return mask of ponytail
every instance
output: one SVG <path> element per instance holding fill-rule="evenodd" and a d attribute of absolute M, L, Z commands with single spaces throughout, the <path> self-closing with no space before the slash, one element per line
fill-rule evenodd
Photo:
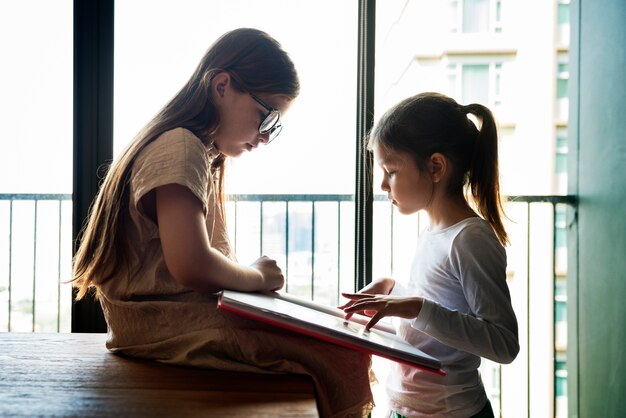
<path fill-rule="evenodd" d="M 492 113 L 488 108 L 480 104 L 470 104 L 461 108 L 465 114 L 472 114 L 480 119 L 481 125 L 475 140 L 473 153 L 469 168 L 469 190 L 479 212 L 482 217 L 490 223 L 500 242 L 504 245 L 508 243 L 508 236 L 501 220 L 504 215 L 499 188 L 498 139 L 496 123 Z"/>

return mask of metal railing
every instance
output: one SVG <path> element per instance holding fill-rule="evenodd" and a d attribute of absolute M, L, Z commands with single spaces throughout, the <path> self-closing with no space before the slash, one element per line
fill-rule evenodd
<path fill-rule="evenodd" d="M 71 249 L 66 248 L 66 240 L 71 246 L 71 194 L 0 194 L 0 276 L 0 329 L 8 331 L 59 331 L 67 329 L 62 322 L 69 321 L 70 295 L 63 300 L 63 281 L 68 278 L 69 264 L 71 257 Z"/>
<path fill-rule="evenodd" d="M 577 199 L 572 196 L 511 196 L 505 206 L 509 219 L 507 226 L 512 244 L 506 249 L 509 261 L 508 280 L 520 327 L 521 353 L 512 365 L 501 366 L 485 363 L 483 377 L 497 416 L 520 416 L 513 409 L 524 408 L 530 417 L 534 403 L 546 403 L 539 399 L 548 395 L 547 403 L 552 405 L 550 416 L 562 415 L 563 394 L 559 390 L 567 381 L 565 365 L 567 352 L 562 310 L 566 309 L 567 241 L 564 237 L 576 218 Z M 354 199 L 352 195 L 232 195 L 227 197 L 226 208 L 231 243 L 240 261 L 252 261 L 262 253 L 275 257 L 286 274 L 286 291 L 332 305 L 340 302 L 340 291 L 354 291 Z M 71 289 L 67 282 L 71 276 L 72 218 L 71 194 L 0 194 L 0 331 L 69 331 L 71 322 Z M 381 275 L 404 275 L 402 267 L 410 265 L 406 250 L 415 244 L 422 226 L 419 217 L 398 216 L 383 194 L 374 198 L 375 272 Z M 530 383 L 548 377 L 553 380 L 547 395 L 538 392 Z M 539 352 L 534 347 L 547 345 L 554 347 L 551 353 Z M 525 394 L 519 392 L 521 381 L 525 382 Z M 546 326 L 546 315 L 552 318 Z"/>

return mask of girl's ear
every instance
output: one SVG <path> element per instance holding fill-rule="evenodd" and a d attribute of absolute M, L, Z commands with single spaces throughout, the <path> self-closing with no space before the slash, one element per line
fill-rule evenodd
<path fill-rule="evenodd" d="M 225 94 L 227 88 L 230 83 L 230 75 L 226 72 L 221 72 L 214 76 L 211 82 L 211 87 L 212 91 L 216 98 L 223 98 Z"/>
<path fill-rule="evenodd" d="M 428 161 L 428 169 L 431 179 L 435 184 L 441 181 L 447 171 L 448 162 L 446 158 L 443 154 L 437 152 L 431 155 Z"/>

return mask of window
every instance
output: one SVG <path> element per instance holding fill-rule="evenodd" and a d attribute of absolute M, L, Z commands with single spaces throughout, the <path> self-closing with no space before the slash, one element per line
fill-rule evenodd
<path fill-rule="evenodd" d="M 570 29 L 570 0 L 558 0 L 557 7 L 557 42 L 562 45 L 569 45 Z"/>
<path fill-rule="evenodd" d="M 502 32 L 502 0 L 450 0 L 448 4 L 449 22 L 451 32 L 471 33 Z"/>
<path fill-rule="evenodd" d="M 504 195 L 540 195 L 552 193 L 556 184 L 565 183 L 566 119 L 552 118 L 555 108 L 566 105 L 567 82 L 560 82 L 557 94 L 550 93 L 558 54 L 558 74 L 565 81 L 567 77 L 567 55 L 557 44 L 550 46 L 556 52 L 540 58 L 526 52 L 546 49 L 545 42 L 556 29 L 557 21 L 537 29 L 537 36 L 531 36 L 516 25 L 506 26 L 506 18 L 526 6 L 518 2 L 453 0 L 445 3 L 427 0 L 417 3 L 386 2 L 377 4 L 376 32 L 377 36 L 375 118 L 402 99 L 423 91 L 442 91 L 463 104 L 477 102 L 487 105 L 495 113 L 500 139 L 499 147 L 502 191 Z M 564 205 L 538 201 L 531 203 L 508 203 L 505 208 L 510 221 L 506 224 L 512 243 L 507 249 L 508 266 L 507 279 L 518 319 L 521 351 L 517 359 L 510 365 L 501 366 L 487 361 L 481 363 L 481 376 L 497 416 L 515 417 L 530 416 L 549 416 L 555 412 L 555 405 L 566 405 L 563 364 L 554 362 L 555 351 L 564 362 L 563 342 L 566 335 L 566 301 L 561 293 L 555 296 L 555 286 L 564 286 L 567 273 L 567 246 Z M 419 231 L 427 226 L 428 220 L 421 216 L 401 216 L 379 191 L 380 178 L 375 170 L 374 192 L 378 194 L 374 207 L 374 277 L 389 276 L 405 281 Z M 548 2 L 534 9 L 532 13 L 554 15 L 555 4 Z M 508 36 L 494 45 L 495 36 L 483 36 L 506 31 Z M 559 393 L 554 396 L 553 385 L 559 386 Z M 446 36 L 448 31 L 454 32 L 455 36 Z M 553 303 L 537 302 L 553 299 Z"/>
<path fill-rule="evenodd" d="M 72 210 L 71 202 L 72 184 L 72 122 L 73 108 L 72 89 L 73 81 L 72 0 L 55 1 L 38 0 L 27 2 L 13 1 L 0 3 L 0 47 L 3 63 L 0 73 L 0 121 L 3 131 L 0 146 L 0 331 L 69 331 L 71 296 L 69 285 L 63 283 L 70 277 Z"/>
<path fill-rule="evenodd" d="M 554 416 L 560 418 L 565 418 L 568 416 L 567 399 L 567 380 L 568 376 L 567 367 L 567 359 L 565 353 L 557 353 L 555 365 L 555 373 L 556 377 L 555 384 L 555 412 Z"/>
<path fill-rule="evenodd" d="M 569 58 L 567 52 L 559 52 L 557 55 L 556 89 L 556 118 L 560 121 L 567 121 L 568 117 L 568 110 L 569 104 L 568 95 L 569 73 Z"/>
<path fill-rule="evenodd" d="M 568 145 L 568 132 L 566 127 L 556 127 L 556 143 L 555 170 L 556 182 L 555 193 L 562 194 L 567 194 L 567 184 L 568 180 L 567 175 Z"/>
<path fill-rule="evenodd" d="M 496 113 L 502 108 L 502 78 L 503 64 L 500 62 L 492 62 L 490 63 L 451 63 L 447 65 L 447 76 L 448 84 L 447 93 L 451 96 L 456 98 L 462 103 L 480 103 L 486 105 Z"/>
<path fill-rule="evenodd" d="M 489 29 L 489 0 L 463 0 L 463 24 L 462 28 L 464 33 L 477 32 L 487 32 Z"/>
<path fill-rule="evenodd" d="M 489 89 L 489 65 L 474 65 L 470 64 L 461 66 L 462 71 L 461 82 L 461 92 L 460 99 L 462 103 L 471 103 L 475 102 L 480 103 L 490 103 L 488 95 Z"/>
<path fill-rule="evenodd" d="M 278 258 L 288 276 L 288 290 L 333 305 L 340 290 L 352 290 L 354 271 L 354 165 L 356 84 L 357 2 L 320 2 L 238 1 L 212 5 L 210 10 L 204 1 L 184 0 L 173 5 L 150 1 L 116 2 L 115 99 L 115 142 L 116 154 L 183 84 L 212 40 L 228 29 L 244 25 L 263 28 L 277 38 L 294 59 L 302 78 L 303 93 L 285 119 L 285 129 L 276 142 L 232 163 L 227 188 L 240 200 L 228 202 L 229 227 L 241 261 L 248 261 L 265 252 Z M 58 287 L 59 279 L 69 278 L 72 183 L 71 178 L 72 155 L 72 3 L 36 3 L 47 19 L 33 20 L 32 12 L 15 2 L 0 5 L 0 43 L 9 61 L 23 62 L 18 71 L 8 65 L 0 69 L 0 117 L 12 139 L 3 139 L 0 165 L 0 330 L 69 330 L 69 287 Z M 514 117 L 499 127 L 504 146 L 501 150 L 504 194 L 546 194 L 565 176 L 567 147 L 566 118 L 550 116 L 567 98 L 568 60 L 565 46 L 557 45 L 551 60 L 539 62 L 525 54 L 467 51 L 462 36 L 476 37 L 476 30 L 502 31 L 509 7 L 521 7 L 512 2 L 428 0 L 424 2 L 378 2 L 376 21 L 376 116 L 406 96 L 425 90 L 443 91 L 461 101 L 484 101 L 495 110 L 515 103 Z M 539 203 L 507 205 L 514 244 L 508 253 L 510 266 L 507 277 L 520 323 L 523 350 L 514 364 L 501 367 L 484 361 L 481 372 L 495 409 L 505 416 L 567 416 L 566 331 L 567 230 L 564 206 Z M 427 222 L 424 216 L 400 217 L 379 191 L 380 176 L 375 177 L 373 276 L 392 275 L 406 278 L 415 241 Z M 536 47 L 551 37 L 513 33 L 505 51 Z M 558 3 L 536 5 L 536 13 L 552 12 L 561 28 L 569 24 L 563 10 L 570 5 L 566 0 Z M 47 128 L 45 135 L 17 127 L 28 126 L 32 112 Z M 320 129 L 311 129 L 310 116 L 330 108 L 329 117 Z M 551 99 L 536 101 L 536 92 L 514 87 L 536 83 Z M 27 198 L 33 194 L 62 197 L 51 204 Z M 47 72 L 37 71 L 43 45 Z M 40 257 L 54 247 L 54 266 Z M 165 32 L 162 27 L 185 21 L 184 26 Z M 448 31 L 452 21 L 457 35 L 451 37 L 439 36 Z M 537 74 L 545 75 L 546 83 L 528 78 Z M 316 33 L 316 37 L 297 37 L 293 33 Z M 55 307 L 56 317 L 43 314 L 50 307 Z M 229 17 L 205 23 L 216 14 Z M 46 225 L 61 225 L 50 234 Z M 37 48 L 37 60 L 26 53 Z M 291 18 L 277 19 L 277 10 Z M 23 197 L 18 201 L 9 201 L 15 193 Z M 307 156 L 300 159 L 291 158 L 294 153 Z M 540 33 L 554 33 L 554 26 Z M 553 296 L 553 306 L 544 302 Z"/>
<path fill-rule="evenodd" d="M 558 0 L 557 9 L 557 25 L 570 25 L 570 0 Z"/>
<path fill-rule="evenodd" d="M 301 94 L 285 116 L 281 135 L 269 145 L 230 161 L 226 179 L 226 193 L 239 196 L 237 201 L 228 202 L 227 212 L 232 242 L 240 262 L 252 262 L 263 252 L 276 258 L 286 269 L 288 290 L 333 304 L 337 303 L 340 289 L 353 289 L 353 278 L 354 190 L 356 119 L 357 2 L 337 2 L 333 1 L 297 2 L 240 0 L 220 3 L 197 0 L 185 0 L 172 4 L 147 1 L 117 2 L 115 9 L 115 148 L 117 153 L 187 80 L 211 43 L 226 31 L 239 27 L 253 27 L 264 30 L 280 42 L 293 60 L 301 78 Z"/>

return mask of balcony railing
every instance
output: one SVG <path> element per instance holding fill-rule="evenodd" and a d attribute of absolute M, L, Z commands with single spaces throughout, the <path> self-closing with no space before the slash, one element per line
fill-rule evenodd
<path fill-rule="evenodd" d="M 571 196 L 513 196 L 506 205 L 511 246 L 507 248 L 508 264 L 508 282 L 519 323 L 521 352 L 513 364 L 501 367 L 486 361 L 482 367 L 482 375 L 497 416 L 562 416 L 566 415 L 567 351 L 566 323 L 567 293 L 567 231 L 575 221 L 576 199 Z M 226 207 L 229 232 L 235 252 L 241 262 L 251 262 L 263 253 L 276 258 L 286 274 L 286 291 L 334 306 L 340 302 L 340 291 L 354 291 L 354 204 L 353 195 L 229 195 Z M 70 194 L 0 194 L 0 331 L 28 331 L 69 332 L 71 321 L 71 288 L 67 281 L 71 278 L 72 223 Z M 412 250 L 423 225 L 419 217 L 398 216 L 384 195 L 374 197 L 374 247 L 373 268 L 375 276 L 392 275 L 400 280 L 406 276 Z"/>
<path fill-rule="evenodd" d="M 0 331 L 70 331 L 71 294 L 69 285 L 63 283 L 70 278 L 72 227 L 71 211 L 72 205 L 70 194 L 0 194 Z"/>

